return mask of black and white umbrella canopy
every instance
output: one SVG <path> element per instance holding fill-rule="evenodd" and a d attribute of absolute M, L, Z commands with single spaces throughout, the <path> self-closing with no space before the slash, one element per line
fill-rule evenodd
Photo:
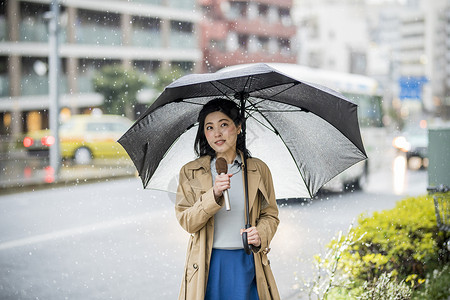
<path fill-rule="evenodd" d="M 281 197 L 277 194 L 277 198 L 312 197 L 324 184 L 349 167 L 367 158 L 362 141 L 357 116 L 357 106 L 340 94 L 327 88 L 298 80 L 266 64 L 256 64 L 226 72 L 203 74 L 193 74 L 184 76 L 170 84 L 149 108 L 118 141 L 125 148 L 135 165 L 145 188 L 152 181 L 174 181 L 159 174 L 161 169 L 167 170 L 173 168 L 170 172 L 178 174 L 182 162 L 192 159 L 195 134 L 188 134 L 196 130 L 197 117 L 203 105 L 213 99 L 219 97 L 228 99 L 245 108 L 247 146 L 253 156 L 263 159 L 272 171 L 276 193 L 283 189 L 277 187 L 277 177 L 283 176 L 282 182 L 294 180 L 295 186 L 290 185 L 283 188 L 290 197 Z M 165 189 L 171 190 L 169 182 Z M 175 167 L 173 160 L 180 165 Z M 293 180 L 293 171 L 297 176 Z"/>

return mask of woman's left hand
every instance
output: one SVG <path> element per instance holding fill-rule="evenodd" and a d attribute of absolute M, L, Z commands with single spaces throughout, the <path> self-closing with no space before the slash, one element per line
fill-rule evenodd
<path fill-rule="evenodd" d="M 247 229 L 241 229 L 240 233 L 247 232 L 247 238 L 248 244 L 254 245 L 255 247 L 259 247 L 261 244 L 261 239 L 257 229 L 254 226 Z"/>

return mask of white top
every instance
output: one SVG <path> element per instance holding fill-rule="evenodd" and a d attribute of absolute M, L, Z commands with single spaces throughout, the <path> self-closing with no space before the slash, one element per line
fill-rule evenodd
<path fill-rule="evenodd" d="M 228 164 L 228 174 L 233 174 L 230 180 L 230 189 L 228 190 L 231 210 L 227 211 L 224 205 L 215 215 L 213 248 L 220 249 L 242 249 L 243 247 L 242 238 L 239 230 L 245 227 L 245 197 L 243 183 L 243 177 L 241 169 L 242 162 L 240 157 L 238 154 L 233 164 Z M 211 169 L 213 181 L 213 185 L 217 174 L 215 164 L 216 159 L 215 158 L 211 160 Z"/>

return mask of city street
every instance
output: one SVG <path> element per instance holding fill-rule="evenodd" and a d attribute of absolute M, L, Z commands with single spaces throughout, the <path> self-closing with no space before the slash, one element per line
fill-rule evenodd
<path fill-rule="evenodd" d="M 74 1 L 12 0 L 0 4 L 0 300 L 121 299 L 129 300 L 154 299 L 170 300 L 178 298 L 183 275 L 189 235 L 178 223 L 174 209 L 179 170 L 199 152 L 229 159 L 229 178 L 243 170 L 252 171 L 252 163 L 234 156 L 234 151 L 261 159 L 271 171 L 255 163 L 254 175 L 242 176 L 247 195 L 253 196 L 257 176 L 261 175 L 256 195 L 276 195 L 280 222 L 268 255 L 282 300 L 311 300 L 311 283 L 317 281 L 314 258 L 326 253 L 332 240 L 357 225 L 359 217 L 394 208 L 398 201 L 427 194 L 427 186 L 445 189 L 450 183 L 448 163 L 450 159 L 450 0 L 276 1 L 202 1 L 192 0 Z M 427 266 L 396 268 L 414 289 L 424 286 L 426 296 L 440 293 L 441 284 L 428 260 L 443 253 L 422 243 L 420 258 L 425 257 Z M 445 231 L 446 196 L 435 203 L 437 229 Z M 241 186 L 232 190 L 231 206 L 242 207 Z M 193 171 L 192 190 L 203 192 L 203 178 Z M 421 272 L 434 277 L 422 283 Z M 403 241 L 391 249 L 404 251 Z M 237 218 L 244 209 L 235 209 Z M 375 255 L 377 265 L 384 260 Z"/>
<path fill-rule="evenodd" d="M 129 178 L 46 189 L 0 196 L 0 299 L 177 299 L 184 262 L 188 237 L 176 221 L 172 200 L 163 192 L 143 190 L 139 178 Z M 282 299 L 297 299 L 302 282 L 311 280 L 313 255 L 324 251 L 324 246 L 341 230 L 345 232 L 353 221 L 361 214 L 394 207 L 395 203 L 409 195 L 426 194 L 427 178 L 426 170 L 409 171 L 404 168 L 404 158 L 397 157 L 386 163 L 385 168 L 370 175 L 368 188 L 363 192 L 326 193 L 311 201 L 300 200 L 280 201 L 279 205 L 281 222 L 269 255 Z"/>

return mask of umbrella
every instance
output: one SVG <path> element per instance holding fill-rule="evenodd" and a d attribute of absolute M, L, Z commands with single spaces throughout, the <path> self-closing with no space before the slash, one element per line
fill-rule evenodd
<path fill-rule="evenodd" d="M 186 75 L 171 83 L 123 136 L 118 141 L 125 149 L 136 166 L 144 186 L 148 185 L 163 159 L 181 136 L 196 124 L 199 111 L 205 103 L 214 98 L 221 97 L 230 99 L 238 104 L 246 120 L 242 126 L 244 137 L 247 133 L 246 128 L 252 122 L 259 128 L 269 131 L 285 146 L 287 156 L 294 162 L 304 188 L 307 197 L 312 197 L 324 184 L 349 167 L 367 158 L 361 138 L 357 117 L 357 105 L 338 93 L 325 87 L 301 81 L 266 64 L 254 64 L 249 66 L 222 72 Z M 272 151 L 272 145 L 265 144 L 266 152 Z"/>

